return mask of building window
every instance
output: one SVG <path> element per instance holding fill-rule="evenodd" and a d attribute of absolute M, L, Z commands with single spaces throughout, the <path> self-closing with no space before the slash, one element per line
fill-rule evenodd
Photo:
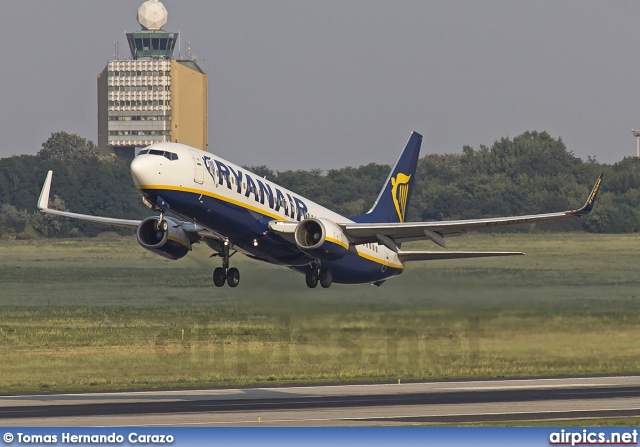
<path fill-rule="evenodd" d="M 166 131 L 160 131 L 146 130 L 137 131 L 119 130 L 117 131 L 109 131 L 109 135 L 114 136 L 131 136 L 129 135 L 136 136 L 166 136 L 170 134 Z"/>
<path fill-rule="evenodd" d="M 169 121 L 171 116 L 166 115 L 156 116 L 134 115 L 130 115 L 128 116 L 109 116 L 109 121 Z M 109 104 L 112 105 L 114 104 Z"/>

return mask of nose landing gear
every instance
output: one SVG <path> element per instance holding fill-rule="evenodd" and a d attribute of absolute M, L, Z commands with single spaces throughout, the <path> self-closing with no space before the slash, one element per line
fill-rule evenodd
<path fill-rule="evenodd" d="M 230 245 L 227 239 L 222 246 L 222 250 L 219 254 L 215 254 L 212 256 L 221 256 L 223 261 L 223 266 L 215 269 L 213 273 L 213 282 L 216 287 L 220 287 L 224 286 L 225 282 L 231 287 L 238 287 L 240 279 L 240 274 L 238 268 L 229 268 L 230 258 L 237 252 L 230 253 Z"/>

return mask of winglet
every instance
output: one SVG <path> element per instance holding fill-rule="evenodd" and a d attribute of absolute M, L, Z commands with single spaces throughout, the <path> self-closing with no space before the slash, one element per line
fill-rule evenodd
<path fill-rule="evenodd" d="M 580 216 L 585 215 L 592 211 L 596 197 L 600 187 L 602 180 L 603 174 L 601 173 L 598 178 L 592 189 L 588 199 L 584 205 L 580 209 L 576 210 L 569 211 L 569 214 Z"/>
<path fill-rule="evenodd" d="M 47 210 L 48 208 L 50 192 L 52 177 L 53 171 L 49 170 L 47 175 L 38 201 L 38 208 L 41 210 Z"/>

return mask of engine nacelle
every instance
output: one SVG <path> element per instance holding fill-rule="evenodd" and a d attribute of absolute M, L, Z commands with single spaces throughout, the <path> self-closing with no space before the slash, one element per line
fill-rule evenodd
<path fill-rule="evenodd" d="M 329 261 L 339 259 L 345 256 L 348 251 L 349 246 L 349 242 L 341 228 L 331 221 L 325 219 L 313 218 L 308 218 L 303 220 L 297 225 L 294 235 L 296 244 L 300 250 L 309 255 L 318 258 Z"/>
<path fill-rule="evenodd" d="M 158 228 L 158 217 L 148 217 L 139 224 L 137 231 L 137 239 L 140 245 L 151 252 L 172 260 L 176 260 L 185 256 L 191 249 L 191 242 L 184 231 L 181 227 L 181 222 L 165 216 L 166 228 Z"/>

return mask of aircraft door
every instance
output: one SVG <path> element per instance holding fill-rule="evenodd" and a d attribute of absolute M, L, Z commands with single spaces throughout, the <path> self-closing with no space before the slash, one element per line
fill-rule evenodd
<path fill-rule="evenodd" d="M 204 184 L 204 163 L 200 155 L 196 151 L 190 150 L 195 166 L 194 182 L 200 184 Z"/>

